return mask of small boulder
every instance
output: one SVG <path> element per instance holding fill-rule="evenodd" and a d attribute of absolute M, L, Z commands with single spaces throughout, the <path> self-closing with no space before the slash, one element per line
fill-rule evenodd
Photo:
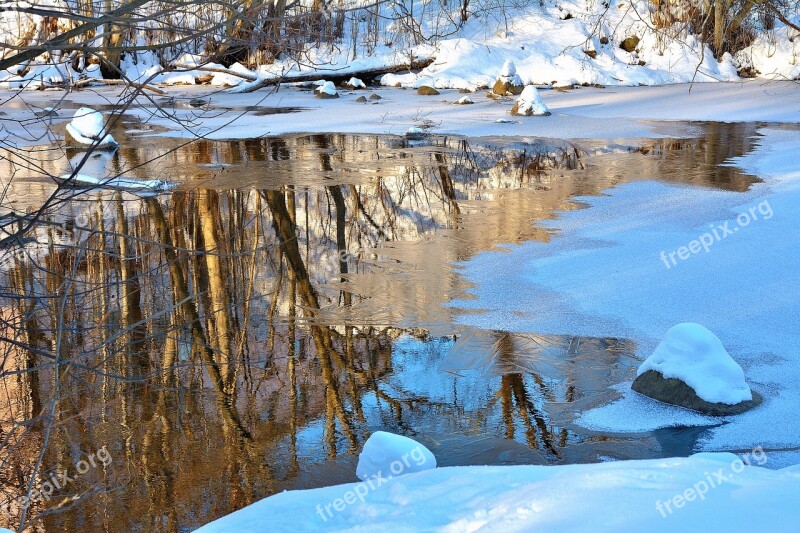
<path fill-rule="evenodd" d="M 319 86 L 315 89 L 316 97 L 322 99 L 329 99 L 340 98 L 333 82 L 328 81 L 323 84 Z"/>
<path fill-rule="evenodd" d="M 522 92 L 511 109 L 511 114 L 519 116 L 547 116 L 551 114 L 548 108 L 542 100 L 536 87 L 532 86 L 527 86 Z"/>
<path fill-rule="evenodd" d="M 420 86 L 417 90 L 418 95 L 428 96 L 439 95 L 440 93 L 439 91 L 432 87 L 426 85 L 422 85 L 424 86 Z"/>
<path fill-rule="evenodd" d="M 472 99 L 468 96 L 463 96 L 462 98 L 458 99 L 455 103 L 459 105 L 467 105 L 472 104 L 474 103 Z"/>
<path fill-rule="evenodd" d="M 730 356 L 717 336 L 701 325 L 692 323 L 683 323 L 672 327 L 650 357 L 639 367 L 636 380 L 632 384 L 633 390 L 662 402 L 683 407 L 714 416 L 721 416 L 739 414 L 755 407 L 763 401 L 763 397 L 750 389 L 745 380 L 743 370 Z"/>
<path fill-rule="evenodd" d="M 379 95 L 375 93 L 374 93 L 369 96 L 369 100 L 373 100 L 376 101 L 381 99 L 383 98 Z"/>
<path fill-rule="evenodd" d="M 354 90 L 363 89 L 367 88 L 365 83 L 359 78 L 351 77 L 345 84 L 347 88 Z"/>
<path fill-rule="evenodd" d="M 640 41 L 638 37 L 634 35 L 623 40 L 620 44 L 620 48 L 627 52 L 631 53 L 634 52 Z"/>
<path fill-rule="evenodd" d="M 367 98 L 366 97 L 362 95 L 356 99 L 356 102 L 362 103 L 366 103 L 367 102 Z"/>
<path fill-rule="evenodd" d="M 512 61 L 506 60 L 502 68 L 500 75 L 497 79 L 493 87 L 492 92 L 497 95 L 507 95 L 505 94 L 520 95 L 524 88 L 523 82 L 516 71 L 516 67 Z"/>

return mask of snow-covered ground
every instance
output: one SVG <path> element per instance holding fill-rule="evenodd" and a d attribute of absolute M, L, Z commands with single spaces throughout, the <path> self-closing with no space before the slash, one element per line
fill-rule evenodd
<path fill-rule="evenodd" d="M 676 121 L 731 121 L 800 122 L 800 84 L 793 82 L 769 82 L 750 80 L 745 82 L 710 84 L 680 84 L 657 87 L 578 88 L 570 91 L 541 90 L 540 95 L 552 114 L 546 117 L 513 117 L 509 115 L 514 98 L 499 101 L 485 97 L 484 91 L 470 95 L 475 105 L 453 105 L 464 95 L 455 90 L 443 90 L 439 96 L 421 96 L 410 90 L 383 88 L 374 91 L 382 99 L 363 103 L 355 101 L 368 92 L 339 90 L 340 99 L 319 100 L 311 90 L 284 86 L 277 92 L 260 91 L 246 94 L 229 94 L 199 86 L 167 88 L 168 97 L 154 97 L 157 103 L 173 97 L 175 106 L 158 111 L 150 100 L 143 98 L 127 112 L 154 126 L 167 128 L 163 135 L 182 137 L 202 136 L 213 139 L 235 139 L 299 132 L 341 132 L 403 135 L 410 127 L 424 125 L 434 134 L 452 134 L 475 137 L 490 136 L 542 137 L 568 139 L 610 139 L 652 137 L 690 137 L 698 131 Z M 35 144 L 44 138 L 46 125 L 70 118 L 80 104 L 96 108 L 118 100 L 118 89 L 98 88 L 64 95 L 55 91 L 16 92 L 0 91 L 0 104 L 5 114 L 2 128 L 16 136 L 5 137 L 7 142 Z M 55 106 L 59 116 L 37 122 L 31 121 L 35 111 Z M 272 107 L 298 108 L 295 113 L 263 115 L 259 110 Z M 209 101 L 207 108 L 197 109 L 189 104 L 195 97 Z M 69 109 L 58 109 L 62 105 L 72 105 Z M 62 95 L 67 102 L 58 102 Z"/>
<path fill-rule="evenodd" d="M 553 528 L 559 531 L 696 531 L 706 529 L 718 531 L 784 531 L 789 524 L 800 522 L 800 471 L 796 467 L 775 471 L 758 466 L 768 463 L 768 457 L 756 448 L 743 460 L 731 453 L 701 454 L 686 458 L 617 462 L 588 465 L 438 468 L 378 482 L 346 484 L 305 491 L 286 492 L 267 498 L 198 529 L 202 533 L 228 532 L 359 531 L 404 532 L 540 531 Z"/>

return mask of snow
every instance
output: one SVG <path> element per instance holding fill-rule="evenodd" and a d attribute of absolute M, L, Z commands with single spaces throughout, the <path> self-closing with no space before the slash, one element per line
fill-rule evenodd
<path fill-rule="evenodd" d="M 382 431 L 376 431 L 368 438 L 360 454 L 356 471 L 356 475 L 363 481 L 380 478 L 390 479 L 394 477 L 436 468 L 436 460 L 433 454 L 423 445 L 407 437 Z"/>
<path fill-rule="evenodd" d="M 468 96 L 463 96 L 457 100 L 457 103 L 463 105 L 472 104 L 474 103 L 472 99 Z"/>
<path fill-rule="evenodd" d="M 772 470 L 760 467 L 769 462 L 769 455 L 759 448 L 740 458 L 730 453 L 706 453 L 684 458 L 608 462 L 596 464 L 555 466 L 481 466 L 439 468 L 396 478 L 370 486 L 362 482 L 309 490 L 284 492 L 262 500 L 200 528 L 198 533 L 283 531 L 441 531 L 586 531 L 588 523 L 595 531 L 664 531 L 711 529 L 721 531 L 783 531 L 787 524 L 800 522 L 800 472 L 794 469 Z"/>
<path fill-rule="evenodd" d="M 516 68 L 514 64 L 511 60 L 506 60 L 503 65 L 500 76 L 508 78 L 515 76 L 517 73 Z"/>
<path fill-rule="evenodd" d="M 246 78 L 226 73 L 215 73 L 210 83 L 214 86 L 233 87 L 245 82 Z M 257 77 L 255 73 L 240 63 L 237 62 L 230 66 L 228 70 L 235 73 L 241 74 L 248 77 L 248 79 L 253 79 Z"/>
<path fill-rule="evenodd" d="M 543 101 L 536 87 L 527 85 L 520 95 L 517 100 L 518 108 L 518 114 L 526 114 L 530 111 L 535 116 L 541 116 L 548 115 L 550 112 L 548 108 Z"/>
<path fill-rule="evenodd" d="M 655 348 L 662 334 L 676 323 L 690 321 L 704 324 L 720 337 L 744 370 L 749 383 L 765 397 L 764 404 L 703 433 L 697 447 L 703 450 L 745 449 L 757 443 L 774 448 L 786 449 L 800 446 L 800 411 L 800 290 L 800 163 L 796 155 L 800 145 L 798 129 L 761 128 L 758 149 L 732 163 L 765 179 L 746 192 L 721 191 L 647 181 L 629 183 L 606 191 L 604 196 L 579 199 L 589 207 L 560 214 L 560 218 L 547 224 L 553 235 L 550 243 L 531 242 L 509 248 L 509 252 L 487 252 L 464 264 L 461 273 L 472 285 L 475 299 L 452 302 L 455 307 L 486 312 L 459 317 L 462 324 L 486 329 L 633 339 L 637 344 L 637 354 L 642 357 Z M 663 418 L 654 421 L 647 410 L 631 403 L 629 396 L 579 416 L 579 424 L 587 421 L 595 429 L 636 432 L 645 427 L 678 425 L 677 411 L 662 412 Z M 737 225 L 739 231 L 700 253 L 667 269 L 659 254 L 676 249 L 707 233 L 712 225 Z M 740 227 L 737 219 L 752 209 L 760 218 Z"/>
<path fill-rule="evenodd" d="M 700 398 L 709 402 L 733 405 L 745 401 L 752 400 L 752 393 L 746 382 L 743 370 L 730 356 L 717 336 L 702 325 L 693 323 L 683 323 L 672 327 L 652 354 L 642 363 L 637 372 L 638 376 L 650 370 L 658 372 L 664 377 L 679 379 L 694 389 Z"/>
<path fill-rule="evenodd" d="M 315 89 L 316 92 L 323 93 L 333 96 L 338 94 L 334 83 L 330 81 L 326 81 L 326 82 Z"/>
<path fill-rule="evenodd" d="M 76 142 L 86 145 L 97 145 L 98 147 L 117 146 L 116 140 L 109 134 L 105 133 L 105 122 L 102 113 L 87 107 L 80 107 L 75 113 L 72 120 L 66 127 L 67 131 Z"/>

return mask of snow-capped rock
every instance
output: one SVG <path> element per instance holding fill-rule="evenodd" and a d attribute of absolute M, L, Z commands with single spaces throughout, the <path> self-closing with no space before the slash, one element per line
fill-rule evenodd
<path fill-rule="evenodd" d="M 353 77 L 351 77 L 346 83 L 345 85 L 350 88 L 353 89 L 366 89 L 366 85 L 361 79 Z"/>
<path fill-rule="evenodd" d="M 514 63 L 510 60 L 506 60 L 502 68 L 500 75 L 496 80 L 492 90 L 493 93 L 499 95 L 504 95 L 509 93 L 513 95 L 517 95 L 521 93 L 524 87 L 524 85 L 516 70 Z"/>
<path fill-rule="evenodd" d="M 698 399 L 711 404 L 736 405 L 754 400 L 754 395 L 746 382 L 742 368 L 732 359 L 717 336 L 702 325 L 694 323 L 683 323 L 672 327 L 650 357 L 645 360 L 639 368 L 633 389 L 658 400 L 702 411 L 708 410 L 693 405 L 698 402 L 692 398 L 685 398 L 684 388 L 677 382 L 669 382 L 670 378 L 677 380 L 692 389 Z"/>
<path fill-rule="evenodd" d="M 69 135 L 73 140 L 81 145 L 87 146 L 94 145 L 98 148 L 113 148 L 119 145 L 110 134 L 106 133 L 104 117 L 101 113 L 90 108 L 86 107 L 81 107 L 75 113 L 71 122 L 67 124 L 66 129 Z"/>
<path fill-rule="evenodd" d="M 339 96 L 334 83 L 330 81 L 326 81 L 325 83 L 319 86 L 315 89 L 316 95 L 319 98 L 327 99 L 334 98 L 338 98 Z"/>
<path fill-rule="evenodd" d="M 382 431 L 377 431 L 370 436 L 359 455 L 359 459 L 356 471 L 357 476 L 363 481 L 370 479 L 379 478 L 389 479 L 398 476 L 430 469 L 436 468 L 436 460 L 433 454 L 426 447 L 410 438 Z"/>
<path fill-rule="evenodd" d="M 462 97 L 456 101 L 456 104 L 463 105 L 467 105 L 472 104 L 474 103 L 472 99 L 468 96 L 464 96 Z"/>
<path fill-rule="evenodd" d="M 532 86 L 527 86 L 522 92 L 512 108 L 511 115 L 532 116 L 545 116 L 550 115 L 550 111 L 542 100 L 536 87 Z"/>

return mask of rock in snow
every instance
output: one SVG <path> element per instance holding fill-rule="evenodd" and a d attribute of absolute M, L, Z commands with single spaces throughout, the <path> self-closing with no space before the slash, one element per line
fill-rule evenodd
<path fill-rule="evenodd" d="M 351 77 L 346 83 L 345 85 L 352 89 L 366 89 L 366 85 L 361 79 L 353 77 Z"/>
<path fill-rule="evenodd" d="M 472 104 L 474 103 L 470 97 L 469 96 L 465 96 L 458 99 L 456 103 L 460 105 L 467 105 Z"/>
<path fill-rule="evenodd" d="M 99 112 L 87 107 L 81 107 L 75 113 L 71 122 L 67 124 L 66 129 L 69 135 L 79 144 L 88 146 L 96 144 L 98 148 L 106 148 L 117 147 L 118 145 L 111 135 L 105 132 L 105 124 L 103 115 Z"/>
<path fill-rule="evenodd" d="M 658 400 L 713 414 L 735 414 L 743 409 L 726 412 L 725 406 L 740 405 L 746 409 L 760 403 L 760 397 L 755 398 L 745 380 L 743 370 L 730 356 L 717 336 L 700 324 L 684 323 L 672 327 L 650 357 L 639 367 L 633 389 Z M 711 412 L 716 404 L 722 409 L 718 412 Z M 703 403 L 713 404 L 708 406 Z"/>
<path fill-rule="evenodd" d="M 527 86 L 522 92 L 512 108 L 511 115 L 532 116 L 546 116 L 550 115 L 549 109 L 542 100 L 536 87 L 532 86 Z"/>
<path fill-rule="evenodd" d="M 436 467 L 436 460 L 433 454 L 426 447 L 410 438 L 382 431 L 377 431 L 371 435 L 364 445 L 359 457 L 356 474 L 362 481 L 379 478 L 388 479 L 402 475 L 431 469 Z"/>
<path fill-rule="evenodd" d="M 515 66 L 513 62 L 508 59 L 503 65 L 500 76 L 496 80 L 492 90 L 493 93 L 499 95 L 504 95 L 508 93 L 513 95 L 517 95 L 521 93 L 524 86 L 521 78 L 517 75 Z"/>
<path fill-rule="evenodd" d="M 318 98 L 338 98 L 339 96 L 337 91 L 333 82 L 327 81 L 315 89 Z"/>

